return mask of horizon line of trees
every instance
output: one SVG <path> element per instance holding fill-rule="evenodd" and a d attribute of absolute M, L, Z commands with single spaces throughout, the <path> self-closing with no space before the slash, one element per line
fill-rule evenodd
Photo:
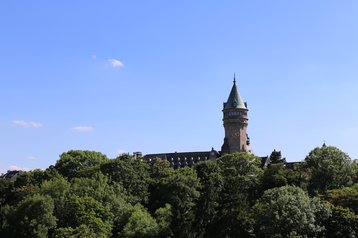
<path fill-rule="evenodd" d="M 84 237 L 240 237 L 358 237 L 358 165 L 345 153 L 333 146 L 316 147 L 308 154 L 303 162 L 290 169 L 285 168 L 285 161 L 278 152 L 274 151 L 270 157 L 271 162 L 267 168 L 262 169 L 260 158 L 248 153 L 236 153 L 225 155 L 215 160 L 202 162 L 193 166 L 174 170 L 167 161 L 157 158 L 148 163 L 125 154 L 109 160 L 103 153 L 93 151 L 71 150 L 62 154 L 56 163 L 45 170 L 34 170 L 20 174 L 14 182 L 4 179 L 0 179 L 0 237 L 49 237 L 53 238 Z"/>

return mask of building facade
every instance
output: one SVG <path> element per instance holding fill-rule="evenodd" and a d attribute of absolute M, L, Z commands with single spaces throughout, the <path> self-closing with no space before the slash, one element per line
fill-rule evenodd
<path fill-rule="evenodd" d="M 236 152 L 242 152 L 251 153 L 250 142 L 247 132 L 248 122 L 248 112 L 247 103 L 243 101 L 236 84 L 235 75 L 232 87 L 228 99 L 223 105 L 223 124 L 225 132 L 224 141 L 220 151 L 216 151 L 213 147 L 210 151 L 192 152 L 179 152 L 169 153 L 147 154 L 142 158 L 150 163 L 155 158 L 159 158 L 168 161 L 174 169 L 187 166 L 191 166 L 201 161 L 214 160 L 223 155 Z M 266 167 L 268 163 L 268 156 L 261 158 L 263 167 Z"/>

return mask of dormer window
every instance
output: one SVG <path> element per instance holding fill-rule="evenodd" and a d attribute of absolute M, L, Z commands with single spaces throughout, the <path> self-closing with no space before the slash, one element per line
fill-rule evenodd
<path fill-rule="evenodd" d="M 236 98 L 233 102 L 233 107 L 236 107 L 237 105 L 237 103 Z"/>

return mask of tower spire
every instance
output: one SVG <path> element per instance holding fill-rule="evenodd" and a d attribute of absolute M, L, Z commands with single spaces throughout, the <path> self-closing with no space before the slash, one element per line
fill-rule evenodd
<path fill-rule="evenodd" d="M 236 75 L 234 72 L 233 84 L 231 89 L 230 94 L 227 100 L 223 105 L 223 120 L 224 124 L 225 134 L 224 142 L 221 149 L 221 153 L 224 154 L 236 152 L 250 152 L 249 139 L 247 133 L 246 134 L 248 123 L 248 110 L 246 105 L 240 95 L 238 88 L 236 84 Z"/>
<path fill-rule="evenodd" d="M 224 109 L 237 108 L 247 109 L 247 108 L 243 100 L 240 95 L 239 91 L 236 84 L 236 76 L 234 72 L 234 77 L 233 84 L 229 97 L 226 103 L 224 103 Z"/>
<path fill-rule="evenodd" d="M 324 142 L 322 146 L 322 147 L 326 147 L 326 144 L 324 139 Z"/>

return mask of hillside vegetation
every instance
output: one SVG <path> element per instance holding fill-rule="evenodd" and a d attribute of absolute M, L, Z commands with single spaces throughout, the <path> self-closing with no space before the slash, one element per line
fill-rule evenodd
<path fill-rule="evenodd" d="M 4 179 L 0 180 L 0 237 L 49 237 L 53 238 L 84 237 L 206 237 L 358 237 L 358 197 L 357 164 L 352 161 L 347 154 L 333 146 L 314 148 L 307 156 L 303 163 L 296 164 L 294 169 L 285 169 L 284 160 L 274 159 L 268 168 L 262 170 L 260 158 L 244 153 L 237 153 L 226 155 L 214 161 L 201 162 L 192 167 L 173 170 L 167 161 L 156 159 L 148 163 L 127 155 L 122 155 L 114 159 L 109 159 L 102 153 L 91 151 L 69 151 L 62 154 L 56 164 L 45 170 L 34 170 L 20 175 L 14 182 Z"/>

